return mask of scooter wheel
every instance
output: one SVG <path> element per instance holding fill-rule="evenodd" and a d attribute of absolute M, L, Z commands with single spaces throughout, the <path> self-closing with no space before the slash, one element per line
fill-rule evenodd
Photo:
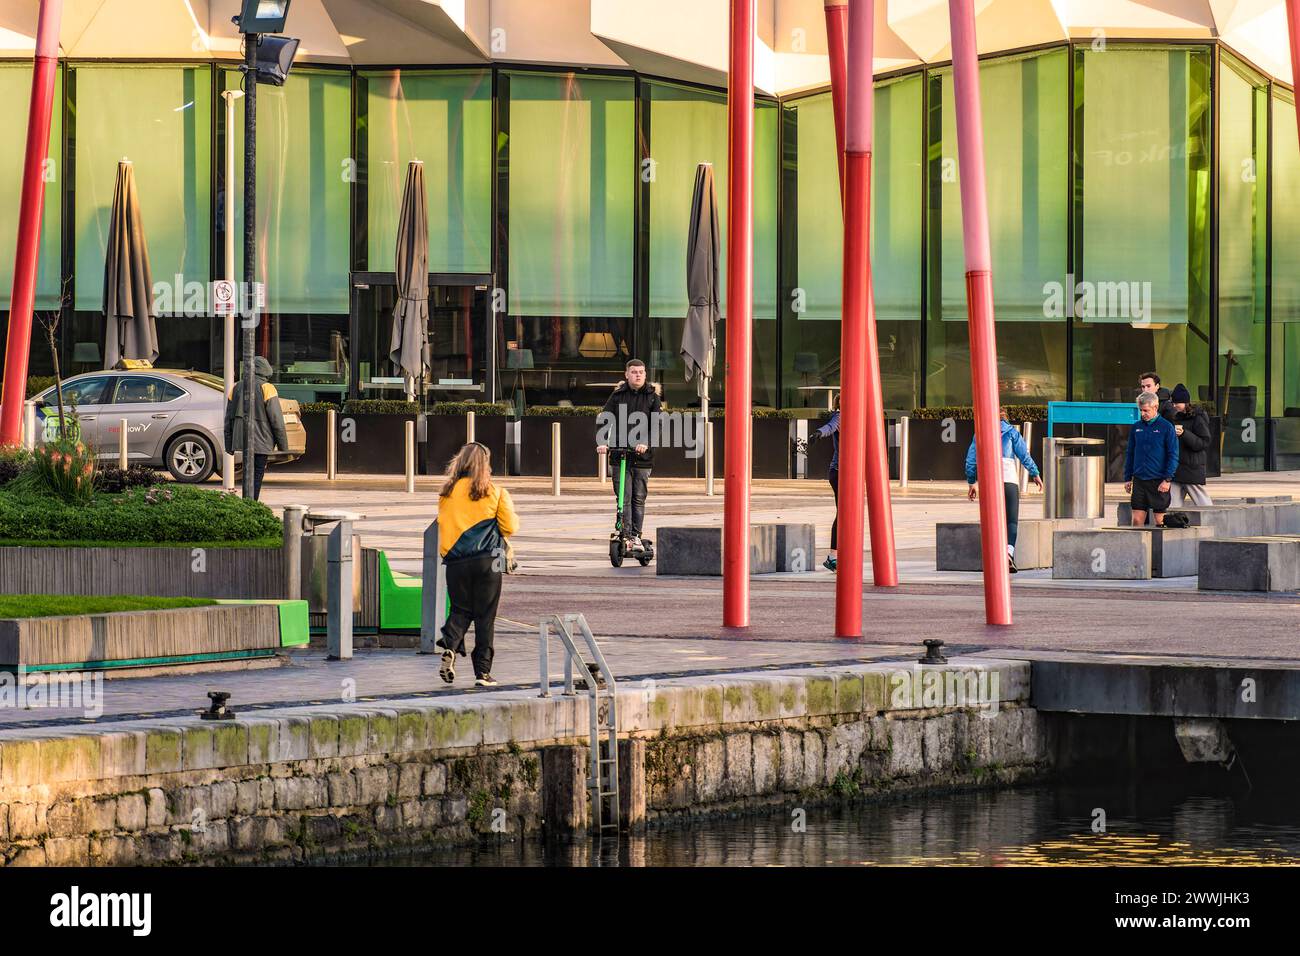
<path fill-rule="evenodd" d="M 611 539 L 609 547 L 609 555 L 612 566 L 616 568 L 621 567 L 624 557 L 623 543 L 621 539 Z"/>
<path fill-rule="evenodd" d="M 637 559 L 641 567 L 647 567 L 653 558 L 653 555 L 647 555 L 645 556 L 641 556 Z"/>

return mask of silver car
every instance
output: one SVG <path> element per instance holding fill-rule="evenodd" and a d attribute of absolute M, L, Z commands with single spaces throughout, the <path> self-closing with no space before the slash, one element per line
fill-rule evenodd
<path fill-rule="evenodd" d="M 221 464 L 225 402 L 223 381 L 209 374 L 191 371 L 144 369 L 85 373 L 65 380 L 62 385 L 64 410 L 74 409 L 81 428 L 81 437 L 106 464 L 117 462 L 122 420 L 126 419 L 128 463 L 166 469 L 176 481 L 190 483 L 206 481 Z M 296 400 L 281 398 L 290 450 L 270 457 L 272 462 L 293 460 L 305 453 L 305 434 Z M 53 387 L 36 397 L 39 441 L 58 434 L 58 400 Z M 237 461 L 242 457 L 236 449 Z"/>

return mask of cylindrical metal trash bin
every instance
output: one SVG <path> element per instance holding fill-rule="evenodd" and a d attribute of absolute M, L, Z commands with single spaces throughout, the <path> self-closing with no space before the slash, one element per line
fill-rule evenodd
<path fill-rule="evenodd" d="M 1046 466 L 1050 476 L 1045 489 L 1051 513 L 1047 517 L 1066 518 L 1101 518 L 1104 514 L 1104 487 L 1106 459 L 1104 455 L 1088 453 L 1104 447 L 1104 441 L 1096 438 L 1061 438 L 1049 440 Z"/>

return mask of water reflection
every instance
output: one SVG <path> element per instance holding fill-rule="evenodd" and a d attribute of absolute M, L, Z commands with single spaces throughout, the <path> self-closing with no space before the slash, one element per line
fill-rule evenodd
<path fill-rule="evenodd" d="M 927 866 L 1300 865 L 1300 811 L 1293 802 L 1237 801 L 1221 796 L 1166 796 L 1133 788 L 1081 789 L 1038 787 L 995 793 L 965 793 L 909 798 L 867 806 L 807 808 L 805 832 L 795 832 L 790 808 L 765 816 L 698 822 L 686 827 L 654 830 L 646 836 L 548 845 L 538 841 L 487 841 L 471 847 L 440 849 L 387 863 L 474 866 Z M 1101 823 L 1104 814 L 1104 831 L 1094 833 L 1094 822 Z"/>

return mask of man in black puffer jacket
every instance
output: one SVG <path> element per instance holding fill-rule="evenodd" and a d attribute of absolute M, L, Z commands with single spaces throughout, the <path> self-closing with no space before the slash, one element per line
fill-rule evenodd
<path fill-rule="evenodd" d="M 620 383 L 606 402 L 597 422 L 597 452 L 605 452 L 611 448 L 628 454 L 627 485 L 623 534 L 631 551 L 643 551 L 640 537 L 648 492 L 648 481 L 653 465 L 653 450 L 651 446 L 652 423 L 661 409 L 660 398 L 653 385 L 647 382 L 646 367 L 640 359 L 632 359 L 626 364 L 624 382 Z M 618 496 L 618 471 L 614 469 L 614 494 Z"/>
<path fill-rule="evenodd" d="M 1180 449 L 1179 462 L 1171 488 L 1171 502 L 1173 507 L 1183 506 L 1185 497 L 1190 497 L 1193 505 L 1200 506 L 1212 504 L 1212 500 L 1206 489 L 1207 463 L 1207 452 L 1211 439 L 1208 415 L 1204 410 L 1191 404 L 1190 393 L 1184 384 L 1178 383 L 1171 393 L 1172 420 L 1179 440 Z"/>

